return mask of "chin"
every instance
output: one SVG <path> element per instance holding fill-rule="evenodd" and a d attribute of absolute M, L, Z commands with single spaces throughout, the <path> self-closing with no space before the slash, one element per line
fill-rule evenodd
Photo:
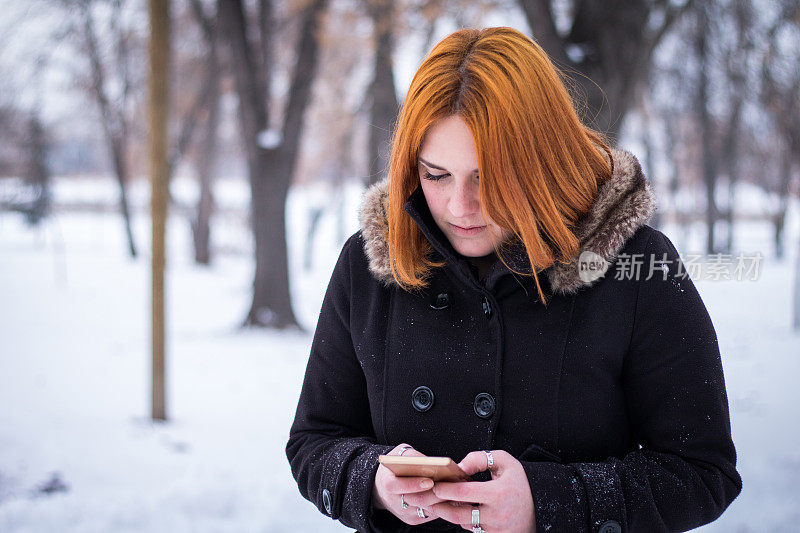
<path fill-rule="evenodd" d="M 492 253 L 494 249 L 491 243 L 473 243 L 461 241 L 454 245 L 455 250 L 460 254 L 467 257 L 482 257 Z"/>

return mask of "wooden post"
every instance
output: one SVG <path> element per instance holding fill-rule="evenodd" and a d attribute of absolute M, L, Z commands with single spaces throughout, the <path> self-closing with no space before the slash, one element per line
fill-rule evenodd
<path fill-rule="evenodd" d="M 149 130 L 151 187 L 152 252 L 152 420 L 166 420 L 165 361 L 165 326 L 164 283 L 165 257 L 165 230 L 167 215 L 168 177 L 169 170 L 167 158 L 168 78 L 168 70 L 170 45 L 169 38 L 169 0 L 149 0 L 150 24 L 150 38 L 149 49 L 150 65 L 149 88 Z"/>

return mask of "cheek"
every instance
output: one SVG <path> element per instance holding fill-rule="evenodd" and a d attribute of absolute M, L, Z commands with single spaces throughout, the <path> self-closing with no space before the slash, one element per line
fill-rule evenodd
<path fill-rule="evenodd" d="M 442 192 L 438 190 L 436 186 L 428 185 L 427 186 L 423 185 L 423 192 L 430 211 L 435 220 L 440 220 L 447 208 L 447 200 L 446 195 L 442 194 Z"/>
<path fill-rule="evenodd" d="M 441 220 L 445 215 L 447 211 L 447 203 L 446 199 L 442 199 L 441 197 L 436 197 L 433 202 L 434 206 L 432 209 L 432 212 L 437 220 Z"/>

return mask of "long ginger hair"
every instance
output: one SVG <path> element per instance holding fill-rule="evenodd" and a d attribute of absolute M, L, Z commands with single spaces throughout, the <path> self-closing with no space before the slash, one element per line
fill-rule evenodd
<path fill-rule="evenodd" d="M 416 72 L 402 106 L 392 140 L 389 174 L 389 202 L 386 233 L 393 277 L 405 290 L 418 290 L 426 287 L 432 269 L 444 265 L 430 259 L 431 246 L 404 208 L 404 203 L 419 185 L 418 156 L 425 135 L 433 122 L 458 113 L 469 126 L 476 148 L 480 178 L 479 191 L 482 214 L 504 228 L 511 230 L 512 238 L 524 244 L 539 295 L 546 304 L 537 273 L 559 261 L 567 262 L 578 253 L 579 243 L 573 231 L 578 220 L 587 213 L 597 195 L 599 186 L 611 177 L 613 160 L 602 135 L 581 123 L 571 98 L 564 84 L 564 74 L 556 68 L 538 44 L 517 30 L 506 27 L 463 29 L 450 34 L 435 46 Z M 507 266 L 500 245 L 495 252 Z"/>

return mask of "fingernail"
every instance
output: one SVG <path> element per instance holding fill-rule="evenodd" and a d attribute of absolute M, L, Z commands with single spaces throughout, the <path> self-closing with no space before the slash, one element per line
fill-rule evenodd
<path fill-rule="evenodd" d="M 427 489 L 432 487 L 434 484 L 434 482 L 433 481 L 429 479 L 424 479 L 426 480 L 422 480 L 420 484 L 422 488 L 423 488 Z"/>

